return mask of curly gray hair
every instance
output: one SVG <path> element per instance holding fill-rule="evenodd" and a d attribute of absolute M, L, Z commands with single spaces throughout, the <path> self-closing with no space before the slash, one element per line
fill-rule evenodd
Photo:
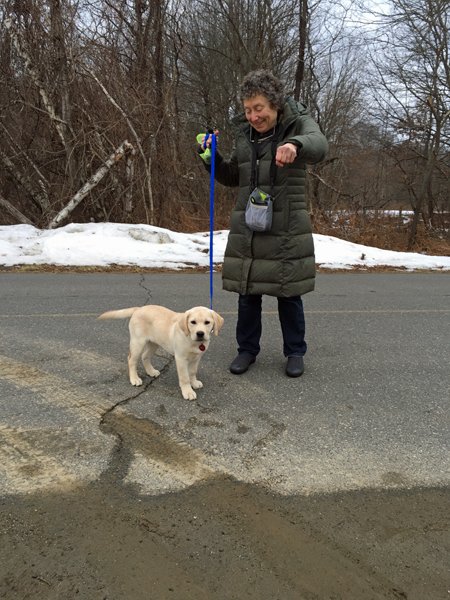
<path fill-rule="evenodd" d="M 240 98 L 241 102 L 258 95 L 263 95 L 268 99 L 274 109 L 280 110 L 283 106 L 285 97 L 283 83 L 268 70 L 256 70 L 247 74 L 242 81 L 240 88 Z"/>

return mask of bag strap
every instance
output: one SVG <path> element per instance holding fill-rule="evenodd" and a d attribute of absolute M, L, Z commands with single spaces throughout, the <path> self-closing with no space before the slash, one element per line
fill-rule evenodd
<path fill-rule="evenodd" d="M 270 177 L 270 184 L 271 194 L 273 197 L 277 170 L 275 159 L 278 141 L 278 135 L 279 129 L 277 124 L 272 139 L 270 142 L 271 146 L 271 154 Z M 252 190 L 258 187 L 259 166 L 259 162 L 257 148 L 258 140 L 251 140 L 252 148 L 251 176 L 250 183 Z"/>
<path fill-rule="evenodd" d="M 272 156 L 270 168 L 270 176 L 271 194 L 272 198 L 274 195 L 274 191 L 277 169 L 275 159 L 277 149 L 277 145 L 278 141 L 276 132 L 273 139 L 271 143 L 271 150 Z"/>

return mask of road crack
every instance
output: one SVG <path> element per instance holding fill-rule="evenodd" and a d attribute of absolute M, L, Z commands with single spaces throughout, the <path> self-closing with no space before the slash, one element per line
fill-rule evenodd
<path fill-rule="evenodd" d="M 140 281 L 139 282 L 139 286 L 146 292 L 147 296 L 146 301 L 145 299 L 144 305 L 149 304 L 151 303 L 152 297 L 152 293 L 150 289 L 146 287 L 146 280 L 145 275 L 141 275 Z"/>
<path fill-rule="evenodd" d="M 146 383 L 142 389 L 117 403 L 104 412 L 100 420 L 100 428 L 103 433 L 115 436 L 117 441 L 109 461 L 108 468 L 102 473 L 99 483 L 104 483 L 108 485 L 125 485 L 126 480 L 130 478 L 134 463 L 137 458 L 146 462 L 146 472 L 157 471 L 159 477 L 164 477 L 175 480 L 179 484 L 190 485 L 197 481 L 209 478 L 216 473 L 206 463 L 206 457 L 202 452 L 191 447 L 184 441 L 166 432 L 160 424 L 150 419 L 136 417 L 126 409 L 132 401 L 138 398 L 148 390 L 155 380 L 153 379 Z M 169 366 L 168 362 L 161 371 L 162 374 Z"/>

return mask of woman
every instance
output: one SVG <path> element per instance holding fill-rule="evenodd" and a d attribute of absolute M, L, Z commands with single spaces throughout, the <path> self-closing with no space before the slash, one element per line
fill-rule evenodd
<path fill-rule="evenodd" d="M 239 90 L 244 112 L 233 121 L 236 131 L 235 148 L 228 161 L 216 152 L 215 179 L 225 186 L 239 186 L 237 201 L 231 215 L 230 231 L 225 253 L 222 275 L 223 289 L 239 293 L 236 335 L 239 353 L 229 367 L 233 374 L 243 374 L 255 360 L 260 350 L 262 299 L 263 294 L 277 297 L 279 317 L 283 336 L 283 354 L 287 357 L 286 374 L 291 377 L 299 377 L 304 371 L 303 357 L 306 353 L 305 324 L 302 295 L 314 289 L 315 265 L 312 231 L 305 198 L 306 163 L 317 163 L 323 159 L 328 148 L 326 139 L 304 105 L 285 97 L 281 82 L 270 71 L 260 70 L 249 73 L 244 79 Z M 254 188 L 273 198 L 273 219 L 270 231 L 253 232 L 246 223 L 245 210 L 250 195 Z M 201 157 L 207 159 L 207 152 Z"/>

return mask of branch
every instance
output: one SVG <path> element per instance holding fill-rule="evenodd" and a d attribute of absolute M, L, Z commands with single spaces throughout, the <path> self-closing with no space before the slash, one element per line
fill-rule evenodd
<path fill-rule="evenodd" d="M 31 197 L 35 205 L 43 212 L 49 209 L 49 201 L 47 191 L 40 180 L 41 193 L 35 190 L 30 179 L 23 174 L 14 164 L 6 154 L 0 148 L 0 161 L 9 172 L 14 179 L 22 186 Z"/>
<path fill-rule="evenodd" d="M 5 28 L 9 31 L 12 41 L 17 53 L 24 61 L 26 71 L 28 72 L 33 82 L 38 89 L 44 106 L 48 115 L 55 126 L 64 148 L 67 150 L 67 141 L 64 132 L 63 123 L 67 126 L 69 125 L 57 116 L 56 110 L 50 99 L 37 71 L 33 65 L 29 54 L 24 46 L 24 41 L 20 39 L 18 33 L 13 26 L 12 20 L 9 18 L 5 20 Z"/>
<path fill-rule="evenodd" d="M 146 173 L 147 185 L 147 189 L 150 206 L 150 224 L 154 225 L 154 206 L 151 179 L 151 156 L 147 159 L 139 137 L 127 114 L 111 95 L 92 70 L 87 67 L 84 64 L 83 67 L 96 82 L 99 86 L 111 104 L 118 110 L 125 120 L 134 138 L 140 154 L 142 158 Z M 149 222 L 148 215 L 147 216 L 147 222 Z M 143 206 L 146 208 L 145 201 Z"/>
<path fill-rule="evenodd" d="M 80 203 L 101 180 L 116 163 L 123 158 L 125 154 L 134 150 L 132 145 L 128 141 L 124 141 L 107 160 L 103 166 L 99 168 L 95 174 L 83 185 L 64 209 L 61 210 L 49 224 L 49 228 L 52 229 L 58 226 Z"/>
<path fill-rule="evenodd" d="M 34 224 L 21 212 L 8 201 L 0 194 L 0 205 L 9 213 L 21 223 L 34 226 Z"/>
<path fill-rule="evenodd" d="M 336 188 L 329 183 L 314 171 L 308 171 L 308 174 L 317 179 L 327 188 L 331 190 L 340 196 L 346 197 L 349 198 L 353 199 L 359 194 L 354 194 L 354 195 L 344 192 Z"/>

